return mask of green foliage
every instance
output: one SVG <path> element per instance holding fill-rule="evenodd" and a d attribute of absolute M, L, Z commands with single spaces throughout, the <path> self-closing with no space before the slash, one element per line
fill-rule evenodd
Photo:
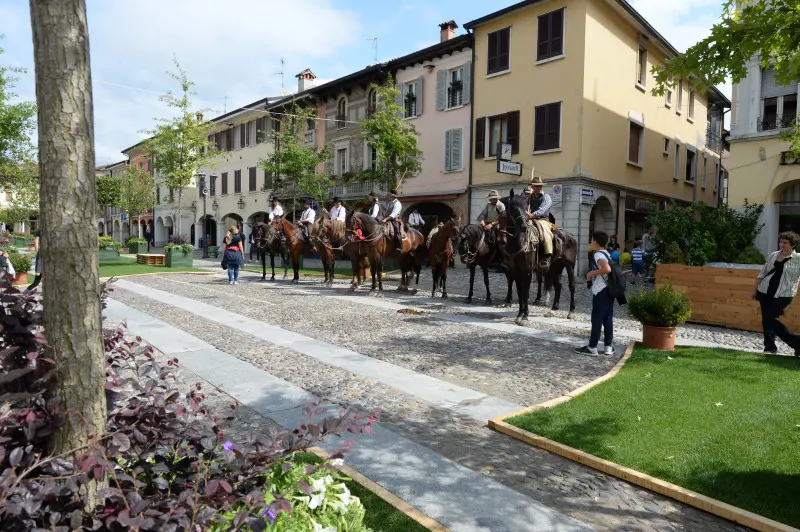
<path fill-rule="evenodd" d="M 169 243 L 165 245 L 164 250 L 167 251 L 173 250 L 177 251 L 181 251 L 185 253 L 192 253 L 194 250 L 194 246 L 190 244 L 185 244 Z M 146 240 L 142 239 L 144 243 L 146 246 Z"/>
<path fill-rule="evenodd" d="M 670 61 L 666 68 L 657 66 L 652 69 L 656 79 L 655 95 L 663 95 L 671 80 L 688 79 L 693 87 L 700 88 L 725 82 L 730 78 L 736 84 L 746 77 L 747 72 L 746 63 L 757 56 L 764 67 L 770 66 L 776 70 L 778 84 L 787 84 L 800 78 L 800 11 L 797 0 L 753 0 L 740 7 L 738 0 L 724 0 L 722 18 L 712 27 L 710 35 Z M 791 150 L 795 153 L 800 153 L 800 134 L 795 124 L 783 137 L 791 142 Z"/>
<path fill-rule="evenodd" d="M 121 179 L 103 175 L 101 176 L 97 176 L 97 196 L 98 206 L 103 207 L 119 207 L 121 202 Z"/>
<path fill-rule="evenodd" d="M 122 246 L 122 244 L 114 239 L 110 236 L 100 236 L 98 240 L 99 249 L 104 250 L 114 250 L 119 251 Z"/>
<path fill-rule="evenodd" d="M 24 102 L 10 103 L 18 96 L 13 91 L 17 79 L 13 74 L 25 74 L 25 69 L 0 65 L 0 184 L 4 187 L 10 183 L 14 183 L 19 166 L 26 161 L 31 160 L 34 149 L 30 136 L 34 130 L 36 123 L 36 105 L 32 102 Z M 0 56 L 5 52 L 0 48 Z"/>
<path fill-rule="evenodd" d="M 38 170 L 38 166 L 32 161 L 27 161 L 17 166 L 13 181 L 8 185 L 12 192 L 12 201 L 6 213 L 7 221 L 11 223 L 19 223 L 28 222 L 28 220 L 39 212 L 39 189 L 37 176 Z"/>
<path fill-rule="evenodd" d="M 736 262 L 745 249 L 751 247 L 763 224 L 759 224 L 759 218 L 763 210 L 763 206 L 746 203 L 740 212 L 727 206 L 712 207 L 701 203 L 684 206 L 672 205 L 670 209 L 656 210 L 650 215 L 648 220 L 656 229 L 653 239 L 654 252 L 658 261 L 664 263 L 678 263 L 690 265 L 703 265 L 709 262 Z"/>
<path fill-rule="evenodd" d="M 32 265 L 32 259 L 30 254 L 9 253 L 9 260 L 17 273 L 27 273 L 30 269 Z"/>
<path fill-rule="evenodd" d="M 692 302 L 682 293 L 675 290 L 670 283 L 661 288 L 650 292 L 644 291 L 635 294 L 631 294 L 628 298 L 629 314 L 644 325 L 659 327 L 675 327 L 686 322 L 691 317 Z"/>
<path fill-rule="evenodd" d="M 153 176 L 148 172 L 133 164 L 127 166 L 120 179 L 120 186 L 119 207 L 125 212 L 129 219 L 144 216 L 150 209 L 154 208 L 156 200 L 155 183 Z"/>
<path fill-rule="evenodd" d="M 389 188 L 395 188 L 401 186 L 405 180 L 421 172 L 423 156 L 418 146 L 418 133 L 410 122 L 403 119 L 404 114 L 403 107 L 397 103 L 401 91 L 396 85 L 391 75 L 385 84 L 374 86 L 377 93 L 377 103 L 375 112 L 361 124 L 361 138 L 372 145 L 377 150 L 377 170 L 380 180 L 388 184 Z"/>
<path fill-rule="evenodd" d="M 291 184 L 296 184 L 298 192 L 313 198 L 320 204 L 327 199 L 329 187 L 333 185 L 333 179 L 325 172 L 317 172 L 317 166 L 323 164 L 331 158 L 332 150 L 329 145 L 322 148 L 306 145 L 305 134 L 308 130 L 308 123 L 315 119 L 314 109 L 300 106 L 294 101 L 285 113 L 293 116 L 281 119 L 281 127 L 267 133 L 266 139 L 274 144 L 274 151 L 258 162 L 260 167 L 274 175 L 275 188 Z"/>
<path fill-rule="evenodd" d="M 743 250 L 737 257 L 737 258 L 734 262 L 738 264 L 764 264 L 766 261 L 766 259 L 762 253 L 753 245 L 751 245 Z"/>
<path fill-rule="evenodd" d="M 147 245 L 147 241 L 146 239 L 141 237 L 132 236 L 125 240 L 125 246 L 128 247 L 132 245 L 145 246 Z"/>

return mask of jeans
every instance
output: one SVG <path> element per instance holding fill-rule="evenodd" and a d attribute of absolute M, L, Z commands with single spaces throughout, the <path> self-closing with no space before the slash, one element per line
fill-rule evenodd
<path fill-rule="evenodd" d="M 644 271 L 644 263 L 642 262 L 638 263 L 636 262 L 632 262 L 632 273 L 633 277 L 635 277 L 639 275 L 643 275 Z"/>
<path fill-rule="evenodd" d="M 777 351 L 777 346 L 775 342 L 776 335 L 790 347 L 794 349 L 800 348 L 800 336 L 791 333 L 786 326 L 777 319 L 783 314 L 785 309 L 791 302 L 793 298 L 769 298 L 765 294 L 761 294 L 760 301 L 764 339 L 764 345 L 765 351 Z"/>
<path fill-rule="evenodd" d="M 238 281 L 239 273 L 239 265 L 237 264 L 229 264 L 227 269 L 229 281 Z"/>
<path fill-rule="evenodd" d="M 613 344 L 613 307 L 615 300 L 611 295 L 606 287 L 597 294 L 593 296 L 592 304 L 591 325 L 591 333 L 589 343 L 589 348 L 596 348 L 599 342 L 601 327 L 604 333 L 604 343 L 607 348 Z"/>

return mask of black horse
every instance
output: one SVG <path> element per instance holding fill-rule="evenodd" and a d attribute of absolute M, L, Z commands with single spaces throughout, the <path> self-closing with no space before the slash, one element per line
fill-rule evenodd
<path fill-rule="evenodd" d="M 472 224 L 465 227 L 461 232 L 457 240 L 457 251 L 463 264 L 467 265 L 470 271 L 470 284 L 469 293 L 466 302 L 472 303 L 475 273 L 477 267 L 481 266 L 486 292 L 486 304 L 492 304 L 489 280 L 489 266 L 498 262 L 503 265 L 508 283 L 507 304 L 511 303 L 513 280 L 509 272 L 508 264 L 505 264 L 505 251 L 484 227 L 477 224 Z"/>
<path fill-rule="evenodd" d="M 257 247 L 262 266 L 262 280 L 266 280 L 266 255 L 269 253 L 272 272 L 271 280 L 275 281 L 275 256 L 278 255 L 282 258 L 282 264 L 284 268 L 284 280 L 288 275 L 288 266 L 286 256 L 285 248 L 282 244 L 280 230 L 273 225 L 259 222 L 255 224 L 253 229 L 255 246 Z"/>
<path fill-rule="evenodd" d="M 556 254 L 554 249 L 554 257 L 548 271 L 544 273 L 536 271 L 537 285 L 537 296 L 534 304 L 539 304 L 542 297 L 542 285 L 543 279 L 545 286 L 544 295 L 545 299 L 543 303 L 547 307 L 549 298 L 549 291 L 553 287 L 554 295 L 552 310 L 559 310 L 559 305 L 562 287 L 562 272 L 566 269 L 570 294 L 570 307 L 567 319 L 573 319 L 575 307 L 575 272 L 577 256 L 577 241 L 573 234 L 558 228 L 553 235 L 555 248 L 560 247 L 560 253 Z"/>

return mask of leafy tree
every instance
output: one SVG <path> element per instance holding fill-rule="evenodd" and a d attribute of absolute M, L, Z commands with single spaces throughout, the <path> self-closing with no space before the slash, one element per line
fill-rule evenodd
<path fill-rule="evenodd" d="M 152 136 L 144 142 L 144 151 L 153 162 L 154 168 L 159 175 L 162 184 L 175 192 L 175 206 L 178 213 L 178 234 L 181 234 L 182 216 L 182 190 L 190 185 L 196 172 L 200 167 L 213 165 L 216 152 L 213 145 L 207 138 L 209 123 L 203 119 L 202 111 L 192 109 L 191 96 L 196 95 L 192 90 L 193 85 L 176 59 L 174 62 L 176 71 L 167 73 L 180 84 L 181 92 L 178 96 L 171 91 L 161 97 L 161 101 L 176 112 L 174 117 L 157 119 L 158 125 L 153 129 L 144 132 Z"/>
<path fill-rule="evenodd" d="M 34 148 L 29 138 L 35 127 L 36 104 L 32 102 L 26 102 L 10 103 L 17 96 L 13 91 L 17 78 L 12 75 L 26 73 L 25 69 L 0 65 L 0 186 L 4 187 L 13 182 L 19 176 L 18 171 L 23 163 L 30 159 Z M 0 56 L 5 52 L 0 48 Z"/>
<path fill-rule="evenodd" d="M 136 165 L 131 164 L 127 166 L 120 179 L 119 207 L 123 210 L 129 219 L 138 218 L 141 226 L 141 219 L 154 207 L 156 202 L 155 183 L 154 177 L 147 171 L 140 168 Z"/>
<path fill-rule="evenodd" d="M 721 20 L 712 27 L 710 35 L 681 54 L 671 59 L 666 67 L 653 67 L 656 80 L 655 94 L 663 95 L 671 79 L 688 79 L 693 87 L 704 88 L 710 85 L 724 83 L 729 77 L 736 84 L 747 75 L 746 63 L 753 58 L 760 59 L 762 66 L 775 68 L 778 83 L 787 84 L 794 80 L 800 80 L 800 11 L 797 0 L 756 0 L 745 3 L 738 0 L 724 0 Z M 795 153 L 800 153 L 800 133 L 796 125 L 784 133 L 784 138 L 791 142 L 791 150 Z"/>
<path fill-rule="evenodd" d="M 285 116 L 280 120 L 281 126 L 265 135 L 274 143 L 274 151 L 258 162 L 260 167 L 273 174 L 276 188 L 284 186 L 312 198 L 321 204 L 327 198 L 329 187 L 334 183 L 328 173 L 316 170 L 318 166 L 323 164 L 331 158 L 332 152 L 329 144 L 320 149 L 317 145 L 306 146 L 305 134 L 308 130 L 308 124 L 314 121 L 315 116 L 313 108 L 302 107 L 294 101 Z"/>
<path fill-rule="evenodd" d="M 103 207 L 120 207 L 121 182 L 120 178 L 102 175 L 103 176 L 97 176 L 97 198 L 98 206 Z"/>
<path fill-rule="evenodd" d="M 37 168 L 33 162 L 27 162 L 19 166 L 13 182 L 10 186 L 12 193 L 12 200 L 9 206 L 7 216 L 8 222 L 16 224 L 21 223 L 27 223 L 31 218 L 39 213 L 39 185 L 37 177 Z"/>
<path fill-rule="evenodd" d="M 371 144 L 377 151 L 377 172 L 381 180 L 391 188 L 400 187 L 405 180 L 421 172 L 423 156 L 418 146 L 418 134 L 413 125 L 403 119 L 404 109 L 399 103 L 400 91 L 391 76 L 383 85 L 375 85 L 377 100 L 376 110 L 361 125 L 361 138 Z"/>

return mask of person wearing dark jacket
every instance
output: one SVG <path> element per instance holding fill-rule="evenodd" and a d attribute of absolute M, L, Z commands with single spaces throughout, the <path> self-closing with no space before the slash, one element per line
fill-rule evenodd
<path fill-rule="evenodd" d="M 226 238 L 224 257 L 227 267 L 229 284 L 239 284 L 239 270 L 244 267 L 244 247 L 243 240 L 240 234 L 238 227 L 233 226 L 229 229 L 231 236 L 229 240 Z"/>
<path fill-rule="evenodd" d="M 784 232 L 779 235 L 779 250 L 771 254 L 757 277 L 756 288 L 753 297 L 760 304 L 764 342 L 764 352 L 772 354 L 777 353 L 776 336 L 792 348 L 796 357 L 800 357 L 800 336 L 791 332 L 778 318 L 782 315 L 797 293 L 800 280 L 800 256 L 795 249 L 800 243 L 800 236 L 793 232 Z"/>

